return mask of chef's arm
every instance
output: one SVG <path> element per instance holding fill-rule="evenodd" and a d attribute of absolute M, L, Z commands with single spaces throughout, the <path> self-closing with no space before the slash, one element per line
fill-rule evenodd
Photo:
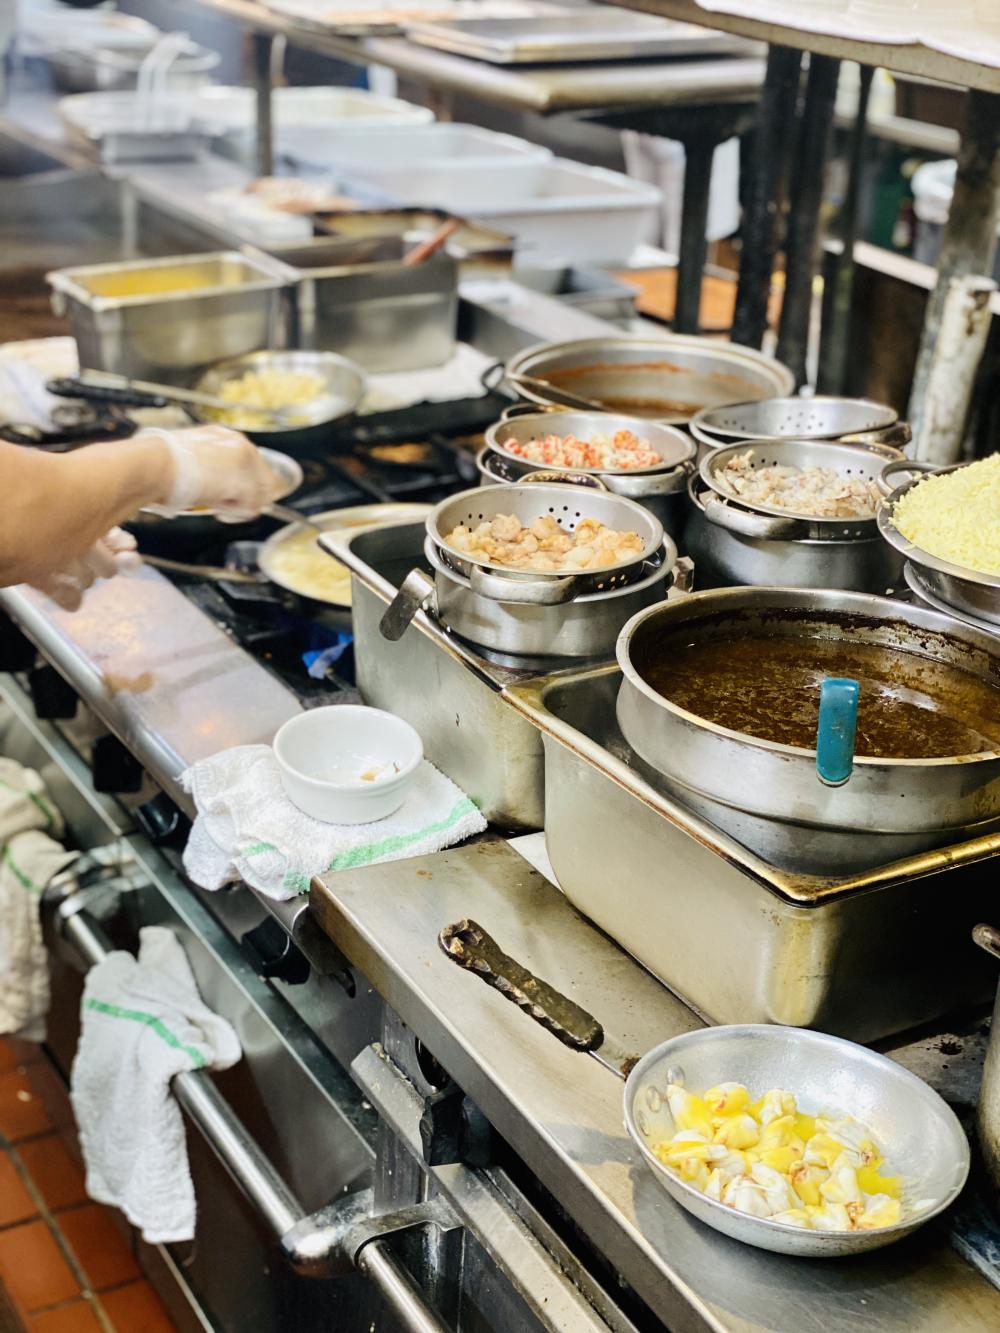
<path fill-rule="evenodd" d="M 66 454 L 50 454 L 0 441 L 0 490 L 4 516 L 0 527 L 0 586 L 33 582 L 83 556 L 103 535 L 147 504 L 166 501 L 171 490 L 174 467 L 171 452 L 162 437 L 141 434 L 132 439 L 95 445 Z"/>
<path fill-rule="evenodd" d="M 208 507 L 234 522 L 255 515 L 278 494 L 279 482 L 254 445 L 241 433 L 214 425 L 178 430 L 146 430 L 125 441 L 96 444 L 67 454 L 53 455 L 0 441 L 0 587 L 23 582 L 37 583 L 83 558 L 109 531 L 147 505 L 156 504 L 176 513 L 193 507 Z"/>

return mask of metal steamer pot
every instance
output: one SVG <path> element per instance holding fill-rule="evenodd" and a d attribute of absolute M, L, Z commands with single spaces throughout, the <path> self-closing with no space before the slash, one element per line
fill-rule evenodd
<path fill-rule="evenodd" d="M 902 574 L 903 558 L 879 536 L 876 519 L 803 519 L 775 507 L 751 505 L 738 500 L 718 478 L 729 458 L 753 450 L 762 465 L 773 463 L 831 466 L 847 475 L 877 482 L 887 461 L 905 462 L 899 450 L 885 445 L 821 441 L 778 439 L 746 442 L 717 449 L 701 459 L 699 475 L 690 479 L 688 490 L 690 505 L 683 546 L 696 562 L 701 586 L 777 586 L 883 593 L 897 585 Z"/>
<path fill-rule="evenodd" d="M 696 445 L 687 435 L 674 427 L 623 415 L 566 411 L 538 412 L 525 406 L 511 409 L 485 433 L 486 446 L 476 459 L 484 485 L 518 482 L 542 466 L 548 472 L 596 476 L 611 493 L 633 499 L 654 514 L 672 538 L 679 536 L 685 511 L 685 489 L 695 467 Z M 534 464 L 509 450 L 512 443 L 522 444 L 541 435 L 575 436 L 585 441 L 598 434 L 609 435 L 625 429 L 645 439 L 663 460 L 657 467 L 637 469 L 585 469 Z"/>
<path fill-rule="evenodd" d="M 430 613 L 452 633 L 486 650 L 512 658 L 587 658 L 610 657 L 621 625 L 634 613 L 663 599 L 677 572 L 677 550 L 656 519 L 638 504 L 595 487 L 592 478 L 584 478 L 590 485 L 553 484 L 544 481 L 507 487 L 495 494 L 483 489 L 466 491 L 443 502 L 426 519 L 425 555 L 433 577 L 418 568 L 410 572 L 382 620 L 379 630 L 388 641 L 399 640 L 419 610 Z M 639 532 L 643 542 L 642 554 L 631 564 L 577 574 L 526 573 L 470 561 L 443 539 L 459 522 L 478 523 L 501 514 L 515 514 L 524 525 L 550 513 L 570 532 L 583 517 L 594 517 L 613 529 Z"/>
<path fill-rule="evenodd" d="M 812 863 L 819 848 L 829 867 L 878 865 L 912 852 L 993 831 L 1000 821 L 1000 752 L 927 760 L 897 760 L 856 757 L 851 779 L 841 787 L 826 786 L 817 779 L 815 750 L 778 744 L 719 727 L 683 710 L 649 686 L 642 673 L 643 662 L 652 654 L 669 650 L 668 638 L 702 628 L 714 638 L 739 640 L 750 635 L 829 638 L 891 647 L 946 662 L 994 683 L 1000 676 L 1000 641 L 930 610 L 856 592 L 763 588 L 731 588 L 694 594 L 639 613 L 621 630 L 616 653 L 623 675 L 617 703 L 618 721 L 626 741 L 683 801 L 749 845 L 767 839 L 767 830 L 778 826 L 802 828 L 801 858 Z"/>
<path fill-rule="evenodd" d="M 514 357 L 505 367 L 506 380 L 519 396 L 544 408 L 565 406 L 558 393 L 561 389 L 615 411 L 669 424 L 682 424 L 705 407 L 786 395 L 794 392 L 794 376 L 786 366 L 757 350 L 693 335 L 672 335 L 655 338 L 627 336 L 544 343 L 529 347 Z"/>

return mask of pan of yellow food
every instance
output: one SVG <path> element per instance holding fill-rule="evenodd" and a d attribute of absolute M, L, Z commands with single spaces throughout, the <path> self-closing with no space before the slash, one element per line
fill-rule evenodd
<path fill-rule="evenodd" d="M 232 409 L 203 407 L 194 409 L 199 420 L 216 422 L 242 431 L 257 443 L 297 455 L 325 454 L 348 451 L 352 442 L 342 428 L 360 405 L 366 390 L 366 379 L 360 368 L 346 358 L 330 352 L 297 350 L 293 351 L 260 351 L 216 365 L 199 379 L 196 389 L 233 404 Z M 275 411 L 282 413 L 277 421 Z"/>
<path fill-rule="evenodd" d="M 892 478 L 901 474 L 907 477 L 881 503 L 877 517 L 878 529 L 884 540 L 904 557 L 918 576 L 918 593 L 927 592 L 932 605 L 941 604 L 995 627 L 1000 634 L 1000 452 L 979 460 L 941 468 L 907 460 L 885 467 L 881 480 L 883 490 L 888 490 Z"/>
<path fill-rule="evenodd" d="M 969 1143 L 955 1114 L 932 1087 L 891 1059 L 852 1042 L 815 1031 L 767 1024 L 724 1025 L 693 1030 L 668 1038 L 641 1056 L 617 1043 L 594 1016 L 508 954 L 477 922 L 466 919 L 444 927 L 438 944 L 450 959 L 494 988 L 571 1049 L 593 1056 L 610 1074 L 624 1079 L 624 1121 L 637 1159 L 644 1162 L 674 1201 L 703 1223 L 741 1242 L 782 1254 L 827 1258 L 859 1254 L 902 1239 L 952 1204 L 962 1190 L 970 1168 Z"/>
<path fill-rule="evenodd" d="M 351 575 L 347 568 L 317 544 L 317 527 L 328 533 L 423 519 L 431 509 L 427 504 L 400 502 L 364 505 L 333 510 L 310 516 L 309 523 L 291 524 L 276 531 L 262 544 L 258 556 L 258 568 L 273 582 L 287 591 L 330 607 L 345 609 L 351 607 Z"/>

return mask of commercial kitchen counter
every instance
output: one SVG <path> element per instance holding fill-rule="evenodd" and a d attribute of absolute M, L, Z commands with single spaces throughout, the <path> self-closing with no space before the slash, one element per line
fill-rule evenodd
<path fill-rule="evenodd" d="M 594 1061 L 570 1052 L 475 978 L 459 974 L 437 949 L 440 926 L 472 914 L 516 956 L 596 1013 L 615 1039 L 639 1052 L 700 1022 L 676 997 L 579 916 L 553 886 L 497 838 L 421 859 L 339 874 L 313 884 L 312 909 L 322 928 L 455 1078 L 601 1253 L 673 1333 L 701 1330 L 731 1333 L 846 1333 L 868 1325 L 882 1333 L 929 1333 L 1000 1326 L 1000 1293 L 952 1249 L 946 1229 L 932 1224 L 908 1241 L 860 1259 L 822 1262 L 786 1259 L 741 1245 L 703 1227 L 670 1201 L 634 1152 L 622 1124 L 620 1083 Z M 294 696 L 252 660 L 162 576 L 150 571 L 95 586 L 78 614 L 63 613 L 32 590 L 0 591 L 0 604 L 112 732 L 136 754 L 154 781 L 183 808 L 190 805 L 177 780 L 185 766 L 228 745 L 265 741 L 299 706 Z"/>

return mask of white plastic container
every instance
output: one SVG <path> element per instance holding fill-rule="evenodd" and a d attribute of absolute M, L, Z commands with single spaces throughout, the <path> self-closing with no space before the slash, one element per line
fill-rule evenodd
<path fill-rule="evenodd" d="M 281 726 L 273 739 L 273 751 L 286 795 L 299 810 L 324 823 L 363 824 L 388 817 L 402 805 L 424 756 L 421 738 L 412 726 L 390 713 L 370 707 L 345 705 L 316 708 L 296 715 Z"/>
<path fill-rule="evenodd" d="M 925 163 L 914 172 L 912 179 L 916 224 L 914 242 L 914 258 L 932 266 L 936 265 L 953 198 L 957 167 L 954 158 Z M 998 248 L 994 263 L 993 277 L 1000 281 L 1000 246 Z"/>
<path fill-rule="evenodd" d="M 360 130 L 429 124 L 435 119 L 432 111 L 399 98 L 379 95 L 363 89 L 332 87 L 289 87 L 275 89 L 273 94 L 274 146 L 277 153 L 309 165 L 326 166 L 327 141 Z M 255 94 L 252 89 L 226 86 L 202 87 L 192 105 L 197 114 L 213 124 L 221 125 L 240 160 L 252 167 L 255 157 L 256 125 Z"/>
<path fill-rule="evenodd" d="M 467 214 L 478 208 L 495 208 L 528 199 L 540 189 L 552 159 L 550 150 L 511 136 L 473 126 L 451 123 L 359 130 L 340 137 L 326 133 L 316 136 L 314 155 L 300 158 L 304 163 L 333 170 L 347 181 L 356 181 L 399 203 L 438 207 Z"/>
<path fill-rule="evenodd" d="M 642 241 L 662 204 L 661 190 L 615 172 L 554 158 L 546 167 L 537 190 L 528 198 L 501 206 L 476 205 L 465 210 L 469 216 L 515 236 L 517 243 L 515 264 L 532 267 L 542 264 L 625 264 Z M 440 200 L 441 207 L 452 207 L 448 199 Z"/>

